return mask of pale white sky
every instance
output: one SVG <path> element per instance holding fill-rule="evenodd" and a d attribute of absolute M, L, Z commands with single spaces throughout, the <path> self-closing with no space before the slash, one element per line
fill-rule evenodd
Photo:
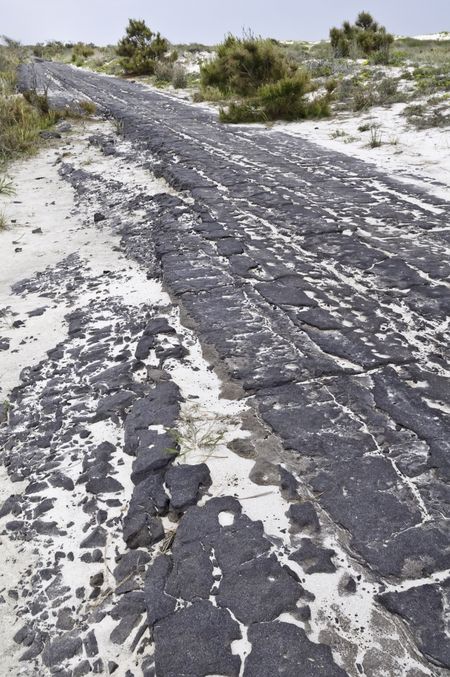
<path fill-rule="evenodd" d="M 393 33 L 411 35 L 450 30 L 450 0 L 269 0 L 161 0 L 154 2 L 147 0 L 0 0 L 0 32 L 26 43 L 56 39 L 64 41 L 90 41 L 100 44 L 115 43 L 122 35 L 128 18 L 144 18 L 151 28 L 159 31 L 174 43 L 198 41 L 210 44 L 219 42 L 227 32 L 240 34 L 243 28 L 251 28 L 255 33 L 280 39 L 300 39 L 313 40 L 327 37 L 329 28 L 347 19 L 353 20 L 358 12 L 364 9 L 369 11 Z"/>

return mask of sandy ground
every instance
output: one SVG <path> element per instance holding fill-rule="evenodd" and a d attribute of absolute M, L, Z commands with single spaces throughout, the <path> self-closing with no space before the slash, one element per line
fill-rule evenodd
<path fill-rule="evenodd" d="M 406 104 L 395 104 L 390 107 L 376 107 L 362 114 L 343 114 L 330 120 L 308 121 L 288 124 L 276 123 L 272 129 L 304 138 L 324 146 L 371 163 L 400 180 L 415 184 L 441 198 L 448 199 L 450 187 L 450 130 L 435 128 L 417 130 L 407 124 L 405 117 L 401 114 Z M 370 148 L 371 130 L 360 132 L 357 127 L 367 124 L 376 127 L 382 146 Z"/>

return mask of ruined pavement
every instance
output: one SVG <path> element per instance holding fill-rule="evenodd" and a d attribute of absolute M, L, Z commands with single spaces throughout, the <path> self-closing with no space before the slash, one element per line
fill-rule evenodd
<path fill-rule="evenodd" d="M 102 269 L 102 251 L 93 254 L 96 264 L 89 265 L 90 245 L 74 245 L 42 272 L 17 280 L 12 292 L 20 299 L 42 296 L 66 308 L 67 331 L 41 362 L 28 364 L 11 396 L 7 422 L 1 429 L 5 464 L 12 482 L 25 481 L 23 490 L 4 503 L 5 537 L 51 549 L 52 558 L 40 557 L 17 604 L 23 622 L 16 639 L 28 674 L 82 675 L 94 672 L 165 677 L 395 675 L 413 677 L 450 674 L 450 644 L 448 634 L 450 428 L 449 424 L 448 319 L 450 305 L 448 203 L 380 173 L 371 166 L 270 129 L 222 126 L 210 112 L 142 86 L 52 63 L 36 63 L 22 71 L 22 87 L 45 87 L 55 105 L 90 99 L 112 120 L 81 136 L 65 131 L 54 171 L 74 197 L 77 212 L 90 241 L 111 232 L 110 255 L 121 260 Z M 71 589 L 71 576 L 75 580 L 89 580 L 90 589 Z"/>

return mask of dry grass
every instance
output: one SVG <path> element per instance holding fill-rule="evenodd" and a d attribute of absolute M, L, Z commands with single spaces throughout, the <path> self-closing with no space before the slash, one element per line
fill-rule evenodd
<path fill-rule="evenodd" d="M 1 231 L 6 229 L 8 225 L 8 221 L 6 215 L 3 213 L 5 212 L 0 212 L 0 231 Z"/>
<path fill-rule="evenodd" d="M 61 116 L 55 112 L 43 113 L 24 99 L 21 95 L 10 95 L 5 97 L 0 97 L 0 166 L 5 166 L 7 162 L 21 155 L 28 155 L 33 153 L 37 150 L 39 143 L 39 132 L 52 126 Z"/>
<path fill-rule="evenodd" d="M 0 195 L 11 196 L 15 194 L 15 190 L 13 182 L 6 176 L 2 176 L 4 177 L 0 177 Z"/>

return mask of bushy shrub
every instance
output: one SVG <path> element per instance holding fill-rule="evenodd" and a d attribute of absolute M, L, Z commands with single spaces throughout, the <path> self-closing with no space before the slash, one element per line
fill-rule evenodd
<path fill-rule="evenodd" d="M 378 85 L 377 90 L 377 98 L 381 104 L 393 102 L 398 91 L 398 81 L 395 79 L 386 77 L 381 80 Z"/>
<path fill-rule="evenodd" d="M 18 42 L 3 37 L 5 44 L 0 46 L 0 170 L 4 171 L 8 162 L 21 154 L 34 152 L 38 147 L 40 139 L 39 132 L 50 127 L 62 116 L 59 112 L 49 111 L 49 104 L 45 93 L 41 94 L 34 90 L 26 93 L 26 98 L 16 93 L 16 74 L 19 63 L 23 62 L 26 51 Z"/>
<path fill-rule="evenodd" d="M 412 125 L 417 129 L 442 128 L 450 126 L 450 115 L 448 112 L 448 107 L 446 97 L 430 99 L 424 104 L 415 104 L 408 106 L 404 109 L 403 114 Z"/>
<path fill-rule="evenodd" d="M 58 41 L 50 41 L 46 43 L 37 43 L 33 48 L 33 54 L 38 57 L 50 60 L 54 58 L 63 54 L 66 48 L 62 42 Z"/>
<path fill-rule="evenodd" d="M 233 124 L 245 123 L 264 122 L 268 120 L 263 111 L 256 101 L 251 102 L 232 102 L 227 109 L 221 109 L 219 116 L 220 121 Z"/>
<path fill-rule="evenodd" d="M 90 116 L 95 114 L 97 110 L 97 107 L 95 103 L 91 101 L 87 100 L 82 100 L 78 102 L 80 108 L 86 115 Z"/>
<path fill-rule="evenodd" d="M 172 84 L 175 89 L 183 89 L 187 87 L 188 82 L 186 70 L 179 64 L 174 66 L 173 71 L 172 80 Z"/>
<path fill-rule="evenodd" d="M 38 143 L 40 131 L 49 127 L 58 119 L 59 115 L 55 112 L 45 113 L 33 106 L 21 96 L 0 97 L 0 165 L 4 165 L 8 160 L 24 153 L 30 153 L 36 150 Z"/>
<path fill-rule="evenodd" d="M 126 74 L 141 75 L 153 75 L 155 71 L 156 63 L 165 59 L 169 46 L 169 42 L 158 33 L 153 33 L 143 20 L 136 20 L 130 19 L 126 31 L 125 37 L 120 40 L 116 49 L 117 53 L 121 58 L 121 64 Z"/>
<path fill-rule="evenodd" d="M 325 88 L 327 92 L 329 95 L 333 94 L 339 85 L 339 80 L 336 78 L 329 78 L 325 83 Z"/>
<path fill-rule="evenodd" d="M 268 119 L 273 120 L 277 119 L 290 120 L 300 119 L 307 117 L 306 112 L 308 104 L 305 98 L 306 94 L 311 91 L 311 80 L 306 72 L 299 71 L 297 75 L 293 77 L 286 77 L 272 84 L 263 85 L 258 92 L 258 97 L 265 113 Z"/>
<path fill-rule="evenodd" d="M 205 87 L 198 91 L 194 92 L 193 97 L 193 101 L 198 103 L 206 101 L 213 102 L 223 102 L 227 97 L 216 87 L 210 87 Z"/>
<path fill-rule="evenodd" d="M 385 27 L 379 25 L 368 12 L 361 12 L 353 25 L 346 21 L 340 29 L 335 27 L 330 30 L 330 39 L 334 54 L 337 58 L 341 57 L 362 56 L 370 57 L 380 63 L 387 63 L 389 59 L 389 54 L 391 46 L 394 41 L 394 37 L 386 31 Z"/>
<path fill-rule="evenodd" d="M 353 98 L 353 110 L 356 112 L 360 112 L 376 104 L 376 100 L 372 91 L 367 88 L 362 87 L 358 87 L 354 89 Z"/>
<path fill-rule="evenodd" d="M 93 55 L 95 51 L 92 45 L 88 45 L 84 43 L 80 42 L 73 46 L 72 56 L 71 58 L 72 62 L 78 62 L 83 61 L 87 58 Z"/>
<path fill-rule="evenodd" d="M 172 63 L 163 61 L 155 63 L 154 73 L 157 83 L 169 83 L 172 81 L 173 73 L 174 68 Z"/>
<path fill-rule="evenodd" d="M 240 96 L 249 96 L 254 94 L 261 85 L 273 83 L 289 75 L 291 69 L 286 59 L 278 46 L 268 39 L 262 39 L 250 35 L 240 38 L 230 35 L 218 46 L 216 58 L 201 67 L 201 83 L 203 87 L 216 87 L 224 94 L 236 94 Z"/>
<path fill-rule="evenodd" d="M 41 113 L 45 115 L 49 113 L 50 109 L 49 104 L 47 93 L 45 92 L 41 94 L 34 90 L 28 90 L 23 92 L 23 95 L 27 102 Z"/>
<path fill-rule="evenodd" d="M 276 120 L 290 121 L 313 118 L 327 117 L 330 113 L 328 97 L 321 97 L 311 100 L 307 100 L 307 94 L 313 89 L 308 73 L 300 71 L 293 76 L 287 76 L 274 83 L 263 85 L 258 89 L 256 95 L 248 100 L 241 103 L 232 102 L 227 110 L 222 109 L 220 113 L 220 121 L 234 123 L 261 122 Z"/>

